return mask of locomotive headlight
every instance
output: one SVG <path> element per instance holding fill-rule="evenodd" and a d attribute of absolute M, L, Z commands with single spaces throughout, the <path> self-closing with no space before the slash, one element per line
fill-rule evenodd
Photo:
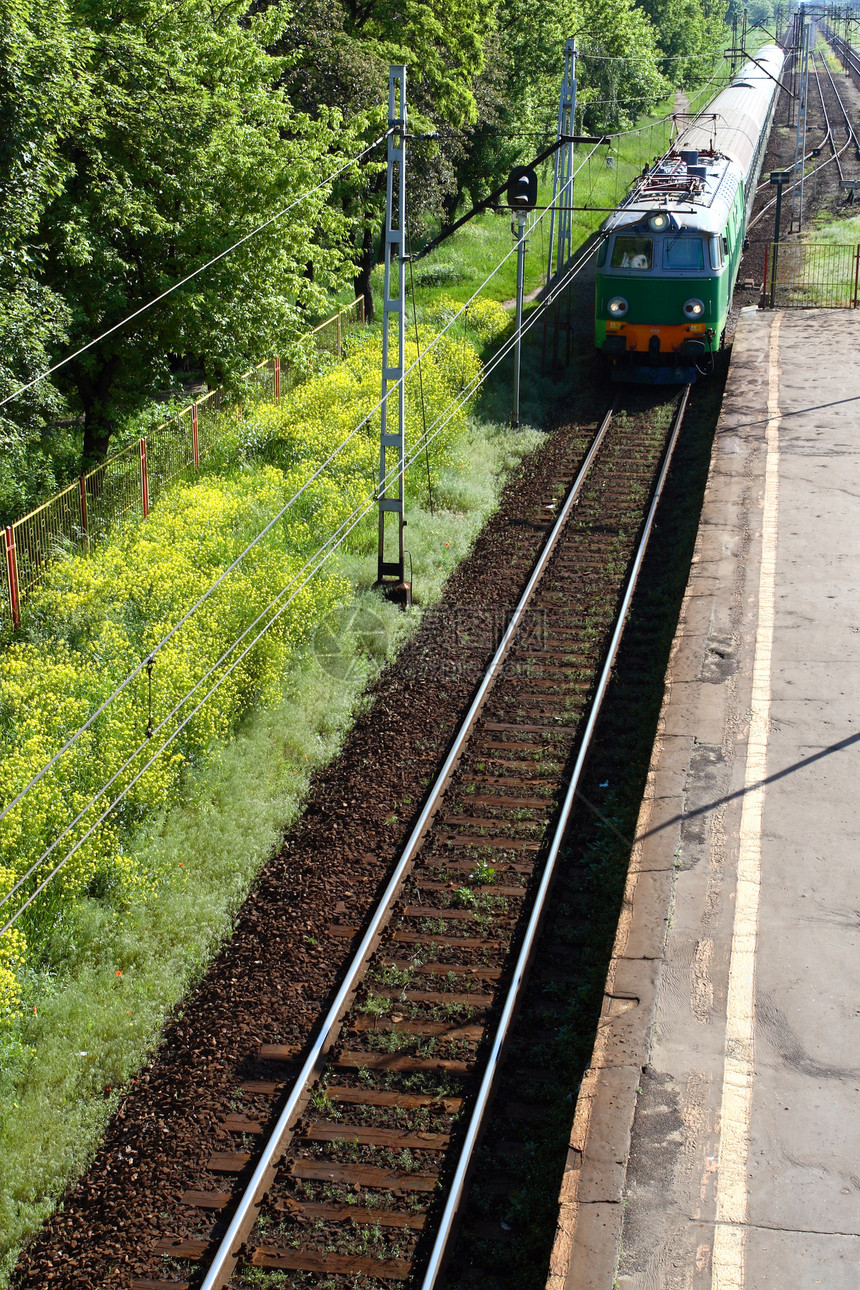
<path fill-rule="evenodd" d="M 657 232 L 663 232 L 669 225 L 669 218 L 667 214 L 663 212 L 657 212 L 649 217 L 648 224 L 652 231 Z"/>
<path fill-rule="evenodd" d="M 610 299 L 607 306 L 609 314 L 616 318 L 624 316 L 628 310 L 628 303 L 624 297 L 617 296 Z"/>
<path fill-rule="evenodd" d="M 683 312 L 691 320 L 698 321 L 704 317 L 705 309 L 704 303 L 700 300 L 695 298 L 691 298 L 686 301 L 683 306 Z"/>

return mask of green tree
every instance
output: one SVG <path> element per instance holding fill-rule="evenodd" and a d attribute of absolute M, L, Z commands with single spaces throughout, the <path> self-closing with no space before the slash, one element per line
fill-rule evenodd
<path fill-rule="evenodd" d="M 625 129 L 650 102 L 666 93 L 668 88 L 657 70 L 657 48 L 652 23 L 632 0 L 512 0 L 498 10 L 496 27 L 488 39 L 487 67 L 475 91 L 484 100 L 477 124 L 461 132 L 456 157 L 457 190 L 468 191 L 473 201 L 500 182 L 510 167 L 537 154 L 555 136 L 565 40 L 576 36 L 580 58 L 577 68 L 577 125 L 596 132 Z"/>
<path fill-rule="evenodd" d="M 356 141 L 337 108 L 321 110 L 314 118 L 295 112 L 277 81 L 284 68 L 268 51 L 282 31 L 277 9 L 247 18 L 245 4 L 232 0 L 216 9 L 205 0 L 68 0 L 71 27 L 82 58 L 82 106 L 75 129 L 62 132 L 58 145 L 61 183 L 41 213 L 35 238 L 39 283 L 65 302 L 68 312 L 68 347 L 72 350 L 116 323 L 259 224 L 338 165 Z M 182 362 L 201 368 L 212 383 L 233 379 L 249 364 L 285 346 L 310 313 L 324 307 L 327 289 L 340 287 L 350 267 L 342 222 L 323 187 L 285 218 L 62 370 L 57 382 L 84 417 L 84 460 L 93 461 L 105 455 L 119 414 L 131 411 L 171 382 L 174 369 Z"/>
<path fill-rule="evenodd" d="M 690 88 L 706 79 L 724 47 L 726 38 L 724 0 L 714 4 L 709 0 L 636 0 L 641 8 L 651 19 L 662 57 L 661 68 L 678 86 Z"/>
<path fill-rule="evenodd" d="M 46 369 L 56 346 L 64 340 L 68 316 L 63 299 L 40 282 L 40 259 L 34 241 L 45 208 L 61 189 L 67 173 L 58 147 L 62 138 L 76 128 L 84 96 L 76 90 L 81 58 L 69 27 L 65 0 L 0 0 L 0 398 L 4 398 Z M 67 430 L 57 424 L 63 409 L 56 387 L 45 381 L 0 410 L 0 521 L 7 523 L 34 501 L 39 493 L 54 487 L 75 457 L 75 445 Z"/>
<path fill-rule="evenodd" d="M 492 22 L 495 0 L 447 0 L 445 7 L 412 0 L 296 0 L 277 50 L 287 58 L 285 81 L 291 99 L 311 114 L 325 110 L 326 103 L 337 102 L 350 122 L 362 125 L 368 138 L 386 124 L 389 65 L 407 65 L 407 98 L 412 130 L 453 129 L 476 119 L 475 85 L 483 64 L 485 36 Z M 364 295 L 368 316 L 374 313 L 370 281 L 383 216 L 384 170 L 371 159 L 355 179 L 347 177 L 338 187 L 342 208 L 352 225 L 356 292 Z M 456 183 L 448 149 L 445 143 L 409 149 L 409 222 L 414 233 L 440 213 L 446 194 Z"/>

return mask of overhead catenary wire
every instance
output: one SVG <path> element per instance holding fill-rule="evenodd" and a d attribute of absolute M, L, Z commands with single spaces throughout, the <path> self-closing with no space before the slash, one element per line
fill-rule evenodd
<path fill-rule="evenodd" d="M 396 383 L 361 420 L 328 457 L 210 586 L 123 680 L 50 759 L 0 811 L 0 822 L 5 817 L 92 725 L 105 710 L 168 643 L 184 624 L 214 593 L 221 584 L 236 568 L 318 477 L 335 459 L 357 433 L 369 423 L 387 397 L 397 388 Z M 403 380 L 411 373 L 468 308 L 516 251 L 515 244 L 502 258 L 464 304 L 440 330 L 403 373 Z M 568 183 L 597 150 L 595 146 L 573 174 Z M 543 219 L 546 212 L 542 212 L 535 225 Z"/>
<path fill-rule="evenodd" d="M 91 340 L 0 400 L 0 408 L 5 406 L 113 334 L 197 277 L 287 214 L 305 199 L 329 184 L 383 143 L 394 130 L 390 127 L 357 155 L 298 196 L 268 219 L 158 295 Z M 616 61 L 649 61 L 616 56 L 591 54 L 584 51 L 579 56 Z M 641 96 L 637 98 L 614 100 L 596 100 L 595 104 L 614 102 L 628 103 L 651 101 L 657 96 Z M 689 57 L 702 58 L 715 56 L 702 54 Z M 673 58 L 682 58 L 686 56 L 666 56 Z M 518 132 L 521 137 L 525 137 L 525 132 Z M 632 133 L 636 131 L 619 132 Z"/>
<path fill-rule="evenodd" d="M 422 422 L 425 438 L 427 433 L 426 416 L 422 371 L 420 361 L 420 344 L 414 282 L 414 271 L 412 258 L 407 254 L 410 272 L 410 291 L 412 300 L 413 323 L 415 332 L 416 350 L 419 356 L 417 360 L 419 381 Z M 429 504 L 431 515 L 435 514 L 434 510 L 431 475 L 429 457 L 429 450 L 425 450 L 425 458 Z"/>
<path fill-rule="evenodd" d="M 346 171 L 383 143 L 393 131 L 393 126 L 353 157 L 336 170 L 302 193 L 262 223 L 161 293 L 85 344 L 1 400 L 0 409 L 121 329 L 207 270 L 282 218 L 308 197 L 335 180 Z"/>
<path fill-rule="evenodd" d="M 388 396 L 384 395 L 319 467 L 210 586 L 136 666 L 127 675 L 111 693 L 49 760 L 0 811 L 0 822 L 74 745 L 106 709 L 166 645 L 190 617 L 210 598 L 225 579 L 245 558 L 361 429 L 366 426 Z M 403 374 L 404 380 L 463 314 L 516 251 L 515 243 L 461 307 L 441 329 Z M 571 174 L 562 191 L 573 185 L 574 178 L 593 157 L 600 145 L 595 145 Z M 623 138 L 653 127 L 652 125 L 620 131 L 608 137 Z M 389 135 L 388 131 L 365 150 L 370 151 Z M 547 207 L 533 223 L 536 227 L 552 207 Z"/>
<path fill-rule="evenodd" d="M 577 49 L 577 60 L 586 59 L 617 62 L 656 62 L 704 60 L 723 56 L 723 49 L 717 49 L 699 54 L 690 54 L 669 56 L 656 51 L 653 58 L 646 58 L 634 55 L 612 55 L 593 53 L 585 49 Z"/>
<path fill-rule="evenodd" d="M 293 577 L 230 645 L 207 671 L 160 721 L 99 790 L 0 900 L 1 909 L 54 853 L 63 841 L 151 742 L 216 671 L 251 631 L 271 613 L 269 620 L 153 754 L 102 812 L 70 850 L 0 929 L 0 935 L 9 930 L 139 780 L 178 736 L 193 717 L 286 610 L 300 592 L 375 505 L 381 492 L 396 476 L 400 468 L 397 464 L 387 472 L 386 477 L 342 522 Z M 404 470 L 409 468 L 467 400 L 461 397 L 438 418 L 434 432 L 422 435 L 417 446 L 404 462 Z M 283 604 L 275 608 L 292 586 L 294 591 Z M 306 577 L 294 586 L 304 572 Z"/>
<path fill-rule="evenodd" d="M 269 603 L 153 730 L 153 736 L 159 734 L 196 692 L 226 660 L 248 634 L 271 613 L 271 617 L 253 639 L 232 662 L 175 729 L 102 812 L 61 860 L 27 897 L 0 929 L 0 935 L 11 928 L 154 763 L 171 744 L 200 709 L 285 611 L 304 587 L 375 505 L 381 492 L 398 472 L 400 466 L 394 465 L 380 485 L 360 503 L 290 581 Z M 403 469 L 408 469 L 508 354 L 516 343 L 515 333 L 505 341 L 493 358 L 449 404 L 425 432 L 404 462 Z M 150 743 L 148 736 L 40 856 L 30 868 L 0 900 L 1 909 L 56 851 L 60 844 Z M 591 248 L 565 274 L 558 287 L 562 290 L 596 250 Z M 551 292 L 530 317 L 529 324 L 521 330 L 526 333 L 556 296 Z M 278 603 L 307 569 L 306 575 L 285 602 L 278 607 Z"/>
<path fill-rule="evenodd" d="M 225 579 L 235 569 L 338 455 L 357 433 L 367 425 L 389 395 L 397 388 L 396 383 L 361 420 L 321 465 L 272 518 L 212 584 L 148 653 L 127 675 L 112 692 L 51 758 L 0 811 L 0 822 L 4 818 L 74 744 L 147 665 L 168 643 L 189 618 L 210 598 Z M 501 260 L 464 305 L 452 317 L 403 373 L 404 380 L 445 334 L 515 252 L 515 245 Z"/>
<path fill-rule="evenodd" d="M 341 525 L 257 617 L 240 635 L 151 733 L 158 734 L 252 630 L 266 616 L 307 568 L 313 566 L 291 596 L 274 614 L 254 639 L 234 661 L 72 849 L 0 930 L 0 935 L 19 918 L 146 771 L 173 741 L 212 694 L 284 612 L 299 592 L 338 548 L 376 502 L 389 479 L 400 469 L 395 465 L 387 478 Z M 499 365 L 517 342 L 517 334 L 512 335 L 481 370 L 428 428 L 425 422 L 420 442 L 403 465 L 404 472 Z M 54 852 L 62 841 L 151 741 L 149 731 L 146 742 L 140 745 L 26 873 L 0 901 L 1 908 Z M 348 441 L 367 423 L 380 405 L 369 412 L 283 509 L 269 523 L 200 599 L 173 628 L 165 639 L 168 639 L 257 543 L 305 489 L 321 473 Z M 50 768 L 143 667 L 151 667 L 152 653 L 137 666 L 108 700 L 106 700 L 87 722 L 0 813 L 0 820 Z M 572 265 L 568 267 L 519 331 L 521 337 L 533 327 L 545 310 L 568 285 L 597 249 L 598 241 Z M 503 257 L 485 281 L 402 375 L 405 377 L 426 355 L 499 270 L 516 248 L 514 247 Z M 583 160 L 564 185 L 568 186 L 596 152 L 598 144 Z M 615 137 L 639 132 L 637 130 L 619 132 Z M 544 210 L 535 222 L 535 226 L 544 219 Z"/>

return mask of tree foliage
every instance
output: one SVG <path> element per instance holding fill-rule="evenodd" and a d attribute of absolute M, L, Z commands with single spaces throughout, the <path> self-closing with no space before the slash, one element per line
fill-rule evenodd
<path fill-rule="evenodd" d="M 65 336 L 53 338 L 73 349 L 114 324 L 267 219 L 344 160 L 356 140 L 337 106 L 310 115 L 295 111 L 277 81 L 284 68 L 267 50 L 281 33 L 278 10 L 246 18 L 244 3 L 230 2 L 215 10 L 204 0 L 68 0 L 54 15 L 73 37 L 77 51 L 75 119 L 56 123 L 54 185 L 46 184 L 38 216 L 30 215 L 34 280 L 67 308 Z M 343 224 L 322 187 L 293 211 L 189 285 L 67 367 L 57 382 L 85 417 L 84 457 L 104 453 L 117 415 L 171 382 L 171 370 L 179 359 L 201 368 L 211 381 L 229 380 L 252 361 L 273 351 L 300 328 L 307 311 L 322 307 L 327 289 L 340 286 L 348 269 Z"/>
<path fill-rule="evenodd" d="M 53 347 L 65 339 L 68 311 L 62 297 L 46 286 L 40 275 L 41 259 L 36 237 L 46 207 L 61 190 L 68 174 L 60 152 L 60 139 L 76 128 L 82 97 L 76 87 L 81 58 L 64 20 L 64 7 L 55 0 L 0 0 L 0 398 L 48 367 Z M 48 382 L 23 395 L 12 408 L 0 409 L 0 515 L 9 520 L 40 491 L 52 488 L 62 476 L 64 457 L 60 436 L 48 428 L 61 411 L 56 388 Z"/>
<path fill-rule="evenodd" d="M 650 18 L 662 56 L 661 69 L 673 78 L 675 84 L 688 88 L 707 78 L 711 68 L 724 47 L 726 34 L 724 22 L 725 3 L 712 4 L 710 0 L 636 0 L 641 9 Z"/>
<path fill-rule="evenodd" d="M 339 104 L 348 120 L 363 122 L 367 137 L 387 121 L 388 67 L 406 64 L 409 119 L 414 130 L 458 129 L 475 120 L 479 111 L 475 90 L 484 60 L 485 43 L 492 21 L 496 0 L 449 0 L 444 7 L 415 0 L 295 0 L 278 49 L 289 63 L 285 81 L 292 100 L 312 115 L 333 101 Z M 383 216 L 384 173 L 371 163 L 339 186 L 340 202 L 352 224 L 356 290 L 365 296 L 367 315 L 374 313 L 370 277 Z M 430 143 L 410 149 L 409 190 L 410 227 L 418 232 L 437 216 L 447 194 L 457 183 L 448 150 Z"/>
<path fill-rule="evenodd" d="M 579 129 L 622 130 L 672 85 L 700 78 L 722 36 L 721 16 L 708 0 L 475 0 L 292 0 L 224 0 L 0 0 L 0 392 L 5 394 L 131 313 L 268 219 L 386 128 L 388 65 L 406 63 L 411 128 L 439 131 L 439 140 L 410 146 L 409 209 L 413 237 L 502 180 L 509 165 L 529 158 L 554 134 L 564 40 L 578 39 Z M 0 465 L 6 464 L 0 508 L 12 508 L 69 467 L 73 453 L 66 426 L 83 422 L 85 460 L 105 452 L 117 420 L 176 383 L 178 372 L 199 371 L 210 383 L 230 381 L 250 363 L 283 347 L 351 276 L 372 309 L 370 281 L 382 220 L 384 170 L 381 151 L 339 179 L 332 194 L 325 185 L 259 235 L 7 408 L 0 424 Z"/>

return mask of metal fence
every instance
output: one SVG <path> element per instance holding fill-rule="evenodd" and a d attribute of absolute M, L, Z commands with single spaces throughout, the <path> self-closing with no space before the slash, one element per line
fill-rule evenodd
<path fill-rule="evenodd" d="M 218 388 L 191 404 L 138 441 L 115 454 L 3 531 L 2 569 L 0 573 L 0 627 L 18 626 L 22 599 L 39 583 L 52 560 L 67 550 L 89 550 L 93 540 L 106 534 L 114 522 L 133 513 L 147 517 L 150 507 L 169 484 L 181 476 L 192 479 L 202 463 L 218 449 L 222 413 L 241 411 L 241 400 Z M 364 324 L 364 297 L 360 297 L 302 338 L 309 343 L 312 364 L 314 354 L 327 353 L 340 360 L 345 354 L 349 335 Z M 256 366 L 244 379 L 250 398 L 278 403 L 282 393 L 305 375 L 299 365 L 272 358 Z"/>
<path fill-rule="evenodd" d="M 857 308 L 860 297 L 860 244 L 810 244 L 798 243 L 773 243 L 767 247 L 761 306 L 767 308 Z"/>
<path fill-rule="evenodd" d="M 349 333 L 365 323 L 365 304 L 364 297 L 360 296 L 349 306 L 317 327 L 311 334 L 318 351 L 327 352 L 339 360 L 343 358 Z"/>

